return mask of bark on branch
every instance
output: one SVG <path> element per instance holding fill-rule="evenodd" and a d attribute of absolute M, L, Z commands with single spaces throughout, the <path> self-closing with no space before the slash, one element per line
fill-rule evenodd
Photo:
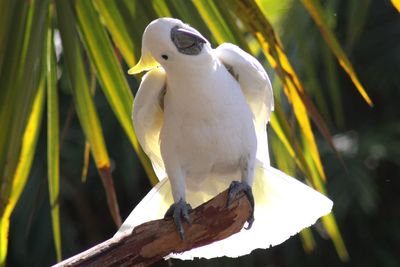
<path fill-rule="evenodd" d="M 240 231 L 251 213 L 251 207 L 249 201 L 243 193 L 238 194 L 236 198 L 229 207 L 226 206 L 227 200 L 227 189 L 214 198 L 193 210 L 190 215 L 193 220 L 192 225 L 184 224 L 185 234 L 186 239 L 182 241 L 177 232 L 174 224 L 171 219 L 163 219 L 147 222 L 136 227 L 132 232 L 117 238 L 112 238 L 53 266 L 53 267 L 70 266 L 147 266 L 159 260 L 173 252 L 178 253 L 209 244 L 215 241 L 221 240 Z"/>

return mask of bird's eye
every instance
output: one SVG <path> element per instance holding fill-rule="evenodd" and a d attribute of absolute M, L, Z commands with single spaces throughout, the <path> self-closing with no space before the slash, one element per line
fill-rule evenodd
<path fill-rule="evenodd" d="M 161 56 L 164 60 L 168 60 L 168 56 L 164 54 Z"/>

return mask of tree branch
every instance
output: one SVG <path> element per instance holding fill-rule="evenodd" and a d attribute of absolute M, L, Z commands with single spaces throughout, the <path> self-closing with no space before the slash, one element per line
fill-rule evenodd
<path fill-rule="evenodd" d="M 163 219 L 147 222 L 136 227 L 132 232 L 117 238 L 114 237 L 87 250 L 55 265 L 52 267 L 72 266 L 146 266 L 159 260 L 173 252 L 178 253 L 209 244 L 216 241 L 226 238 L 240 231 L 251 213 L 251 207 L 249 201 L 243 193 L 238 194 L 236 198 L 229 207 L 226 206 L 227 200 L 227 189 L 217 196 L 193 210 L 190 214 L 193 221 L 191 225 L 184 223 L 185 235 L 186 239 L 182 241 L 177 232 L 172 219 Z"/>

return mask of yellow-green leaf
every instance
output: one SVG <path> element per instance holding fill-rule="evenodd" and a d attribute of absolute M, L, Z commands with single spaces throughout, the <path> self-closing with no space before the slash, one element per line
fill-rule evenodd
<path fill-rule="evenodd" d="M 90 92 L 89 85 L 86 75 L 86 71 L 82 57 L 82 51 L 78 41 L 77 31 L 74 27 L 76 22 L 70 5 L 70 1 L 66 0 L 61 0 L 56 2 L 56 9 L 64 51 L 65 61 L 70 82 L 74 101 L 78 117 L 86 138 L 89 142 L 91 147 L 92 155 L 96 164 L 106 192 L 109 209 L 116 225 L 119 226 L 121 222 L 117 200 L 112 180 L 110 162 L 97 112 Z"/>
<path fill-rule="evenodd" d="M 305 91 L 297 75 L 284 52 L 283 47 L 281 43 L 275 34 L 271 25 L 267 19 L 262 13 L 257 4 L 250 0 L 229 1 L 235 5 L 235 13 L 258 40 L 268 60 L 276 71 L 284 87 L 284 91 L 292 105 L 296 118 L 299 123 L 303 135 L 306 141 L 306 146 L 310 154 L 313 164 L 309 167 L 315 167 L 317 171 L 317 175 L 307 176 L 317 189 L 324 192 L 325 188 L 323 182 L 325 175 L 309 120 L 305 103 L 309 103 L 307 107 L 311 106 L 306 96 L 305 98 Z M 341 246 L 336 248 L 339 254 L 346 250 L 339 232 L 331 231 L 332 235 L 330 235 L 335 245 Z M 327 128 L 322 121 L 315 120 L 317 124 L 320 123 L 319 127 Z M 310 113 L 315 117 L 316 114 Z M 310 111 L 316 112 L 315 109 Z"/>
<path fill-rule="evenodd" d="M 116 1 L 94 0 L 93 2 L 104 20 L 104 22 L 113 39 L 116 46 L 118 47 L 127 63 L 131 66 L 136 65 L 137 58 L 134 53 L 135 49 L 135 44 L 129 34 L 127 27 L 128 25 L 124 23 L 123 18 L 121 14 L 118 9 L 117 3 Z"/>
<path fill-rule="evenodd" d="M 22 102 L 25 97 L 20 86 L 18 86 L 22 81 L 15 77 L 20 77 L 21 65 L 18 64 L 21 60 L 23 44 L 30 41 L 26 39 L 26 24 L 30 24 L 28 21 L 32 19 L 32 15 L 27 15 L 34 11 L 28 10 L 26 4 L 21 4 L 14 9 L 12 14 L 14 18 L 11 22 L 16 33 L 14 34 L 9 33 L 4 39 L 5 43 L 12 42 L 15 49 L 4 54 L 4 69 L 0 74 L 0 83 L 1 87 L 0 94 L 0 125 L 7 125 L 8 131 L 0 131 L 0 177 L 2 177 L 0 181 L 0 216 L 2 216 L 5 206 L 8 201 L 9 194 L 12 182 L 11 179 L 14 174 L 14 167 L 16 166 L 19 152 L 15 148 L 20 146 L 22 138 L 23 130 L 22 125 L 17 125 L 19 121 L 25 121 L 25 116 L 19 112 L 23 106 Z M 16 20 L 17 16 L 25 18 L 26 22 L 25 24 L 22 19 Z M 32 93 L 28 91 L 27 93 Z"/>
<path fill-rule="evenodd" d="M 301 238 L 303 247 L 305 252 L 310 253 L 315 249 L 315 245 L 316 246 L 314 237 L 310 228 L 304 228 L 300 233 Z"/>
<path fill-rule="evenodd" d="M 293 106 L 293 109 L 302 131 L 311 149 L 313 159 L 317 166 L 321 176 L 325 178 L 323 167 L 315 141 L 307 111 L 304 101 L 305 91 L 297 75 L 284 52 L 283 47 L 276 35 L 271 25 L 259 8 L 253 1 L 247 0 L 241 0 L 239 1 L 230 1 L 237 6 L 234 9 L 237 15 L 258 40 L 268 60 L 277 73 L 284 87 L 285 93 Z M 316 123 L 320 123 L 319 128 L 328 129 L 322 120 L 321 120 Z M 321 117 L 314 113 L 315 117 Z M 312 110 L 316 113 L 316 108 Z"/>
<path fill-rule="evenodd" d="M 337 252 L 339 256 L 343 261 L 347 261 L 349 256 L 348 255 L 347 249 L 345 245 L 342 237 L 337 225 L 334 214 L 330 213 L 329 215 L 325 216 L 322 220 L 323 224 L 329 235 L 331 237 Z M 318 190 L 326 195 L 323 178 L 319 176 L 319 172 L 317 171 L 314 163 L 311 159 L 310 152 L 307 146 L 304 146 L 304 152 L 308 161 L 311 171 L 311 175 L 313 183 Z"/>
<path fill-rule="evenodd" d="M 99 17 L 90 1 L 74 1 L 77 17 L 85 46 L 89 54 L 104 92 L 114 112 L 127 132 L 133 135 L 133 129 L 130 117 L 132 107 L 133 97 L 121 67 L 116 57 L 109 39 L 104 28 L 99 21 Z"/>
<path fill-rule="evenodd" d="M 333 33 L 329 27 L 323 14 L 322 8 L 319 0 L 302 0 L 303 5 L 304 5 L 314 20 L 321 32 L 326 42 L 329 46 L 338 59 L 339 63 L 349 76 L 359 92 L 366 102 L 371 106 L 373 106 L 373 103 L 362 85 L 359 80 L 354 70 L 352 65 L 347 57 Z"/>
<path fill-rule="evenodd" d="M 149 177 L 154 185 L 158 180 L 153 171 L 152 167 L 144 153 L 141 153 L 140 147 L 133 128 L 131 117 L 133 97 L 121 67 L 117 60 L 110 41 L 107 36 L 105 30 L 99 21 L 99 17 L 90 1 L 74 1 L 77 17 L 80 27 L 85 45 L 92 61 L 104 93 L 113 110 L 128 136 L 136 151 Z"/>
<path fill-rule="evenodd" d="M 196 7 L 201 16 L 208 26 L 215 39 L 218 43 L 229 42 L 237 43 L 235 35 L 231 31 L 223 17 L 217 8 L 217 7 L 213 1 L 206 1 L 196 0 L 192 2 Z"/>
<path fill-rule="evenodd" d="M 311 173 L 308 166 L 296 136 L 295 135 L 295 131 L 291 128 L 289 123 L 281 107 L 279 99 L 275 100 L 275 110 L 272 114 L 270 123 L 275 133 L 285 149 L 295 162 L 298 167 L 303 173 L 306 177 L 310 177 Z M 280 153 L 276 151 L 275 155 Z"/>
<path fill-rule="evenodd" d="M 169 9 L 168 5 L 166 4 L 164 0 L 153 0 L 152 3 L 153 7 L 157 14 L 161 17 L 173 17 L 170 10 Z"/>
<path fill-rule="evenodd" d="M 83 165 L 81 177 L 82 182 L 86 182 L 87 178 L 87 174 L 89 166 L 90 158 L 90 146 L 89 142 L 86 141 L 85 143 L 85 147 L 83 157 Z"/>
<path fill-rule="evenodd" d="M 334 216 L 332 212 L 322 218 L 322 220 L 323 224 L 329 235 L 330 236 L 336 238 L 332 238 L 334 245 L 339 256 L 341 260 L 346 261 L 349 259 L 349 255 L 346 248 L 345 244 L 341 235 Z"/>
<path fill-rule="evenodd" d="M 123 12 L 127 14 L 124 18 L 125 24 L 130 26 L 128 28 L 129 34 L 135 44 L 134 49 L 135 49 L 134 54 L 138 56 L 136 56 L 138 59 L 141 53 L 142 35 L 146 26 L 156 17 L 155 12 L 150 4 L 150 1 L 138 1 L 124 0 L 119 2 L 120 5 L 120 9 L 124 8 Z M 130 67 L 134 67 L 131 64 Z"/>
<path fill-rule="evenodd" d="M 45 79 L 43 74 L 39 84 L 39 88 L 35 97 L 33 104 L 23 136 L 21 153 L 20 153 L 16 170 L 12 180 L 12 185 L 8 202 L 0 219 L 0 266 L 5 266 L 5 262 L 7 253 L 8 240 L 9 222 L 11 214 L 25 186 L 31 167 L 41 127 L 41 123 L 43 114 L 45 90 Z"/>
<path fill-rule="evenodd" d="M 0 219 L 0 267 L 5 267 L 6 265 L 6 260 L 8 249 L 9 228 L 10 220 L 10 215 L 8 211 L 5 211 Z"/>
<path fill-rule="evenodd" d="M 315 163 L 319 173 L 324 180 L 326 179 L 322 163 L 320 157 L 318 149 L 312 129 L 310 121 L 307 114 L 307 110 L 298 92 L 294 87 L 293 83 L 290 81 L 288 81 L 288 87 L 290 94 L 290 99 L 292 102 L 294 112 L 297 119 L 301 128 L 303 134 L 307 142 L 307 147 L 310 149 L 312 158 Z"/>
<path fill-rule="evenodd" d="M 54 48 L 52 23 L 53 7 L 54 6 L 50 5 L 47 35 L 46 63 L 47 69 L 47 107 L 47 145 L 48 179 L 49 194 L 53 233 L 54 244 L 55 244 L 57 260 L 61 261 L 62 256 L 61 251 L 61 237 L 59 195 L 59 151 L 60 153 L 59 144 L 59 119 L 58 102 L 57 79 L 57 69 Z"/>
<path fill-rule="evenodd" d="M 6 126 L 6 131 L 0 131 L 0 216 L 3 214 L 5 205 L 7 204 L 10 193 L 12 182 L 18 162 L 21 150 L 23 136 L 26 125 L 38 87 L 38 83 L 41 70 L 41 51 L 43 47 L 45 30 L 43 25 L 47 15 L 47 0 L 42 1 L 22 2 L 14 8 L 12 25 L 16 27 L 17 32 L 10 31 L 8 36 L 10 40 L 7 40 L 11 46 L 16 47 L 5 55 L 4 61 L 5 65 L 1 73 L 0 82 L 1 87 L 0 92 L 0 125 Z"/>
<path fill-rule="evenodd" d="M 78 37 L 74 27 L 74 17 L 70 5 L 70 1 L 63 0 L 61 1 L 57 1 L 56 6 L 57 14 L 64 51 L 65 57 L 65 61 L 76 107 L 77 114 L 86 137 L 92 146 L 92 151 L 93 157 L 98 167 L 106 167 L 110 166 L 109 159 L 104 140 L 99 120 L 90 91 L 85 68 L 82 56 L 82 51 L 78 41 Z"/>
<path fill-rule="evenodd" d="M 4 266 L 6 261 L 8 241 L 9 221 L 12 212 L 26 183 L 32 161 L 37 139 L 36 130 L 40 129 L 40 118 L 35 125 L 33 121 L 37 114 L 41 119 L 41 114 L 38 110 L 32 111 L 37 99 L 37 93 L 42 86 L 41 52 L 44 44 L 44 22 L 47 16 L 47 0 L 39 1 L 23 2 L 16 4 L 12 10 L 6 10 L 12 13 L 10 19 L 11 30 L 1 36 L 7 42 L 6 46 L 11 46 L 15 48 L 3 54 L 3 63 L 0 75 L 0 124 L 4 129 L 0 134 L 0 266 Z"/>
<path fill-rule="evenodd" d="M 399 13 L 400 11 L 400 0 L 391 0 L 391 1 L 393 5 L 397 10 Z"/>
<path fill-rule="evenodd" d="M 209 28 L 204 21 L 198 11 L 194 5 L 192 1 L 182 0 L 175 0 L 173 1 L 168 1 L 170 8 L 173 12 L 173 16 L 178 18 L 182 20 L 183 22 L 193 26 L 207 38 L 211 41 L 213 37 L 210 32 Z"/>
<path fill-rule="evenodd" d="M 90 158 L 90 145 L 88 141 L 86 141 L 85 144 L 84 152 L 83 157 L 83 164 L 81 176 L 81 180 L 82 182 L 86 182 L 88 169 L 89 168 Z M 92 66 L 90 73 L 90 91 L 92 95 L 95 95 L 97 82 L 96 81 L 96 77 L 94 73 L 93 67 Z"/>

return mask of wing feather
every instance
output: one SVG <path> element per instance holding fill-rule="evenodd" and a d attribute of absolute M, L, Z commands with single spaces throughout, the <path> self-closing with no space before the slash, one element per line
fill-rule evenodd
<path fill-rule="evenodd" d="M 264 127 L 269 120 L 271 113 L 274 108 L 274 103 L 272 87 L 268 76 L 263 67 L 256 58 L 241 49 L 237 46 L 229 43 L 223 43 L 215 49 L 216 54 L 219 59 L 226 67 L 238 82 L 250 107 L 255 119 L 257 127 Z"/>
<path fill-rule="evenodd" d="M 229 43 L 223 43 L 215 49 L 216 56 L 238 82 L 240 86 L 253 115 L 257 138 L 257 160 L 264 166 L 269 166 L 268 138 L 267 137 L 266 125 L 269 120 L 274 107 L 274 101 L 272 87 L 268 75 L 258 60 L 251 55 L 241 49 L 237 46 Z"/>
<path fill-rule="evenodd" d="M 141 146 L 150 159 L 159 180 L 163 179 L 166 175 L 163 161 L 161 157 L 160 146 L 159 142 L 161 128 L 163 124 L 163 100 L 166 88 L 166 75 L 163 68 L 154 68 L 143 76 L 142 80 L 134 101 L 132 118 L 137 137 Z"/>

